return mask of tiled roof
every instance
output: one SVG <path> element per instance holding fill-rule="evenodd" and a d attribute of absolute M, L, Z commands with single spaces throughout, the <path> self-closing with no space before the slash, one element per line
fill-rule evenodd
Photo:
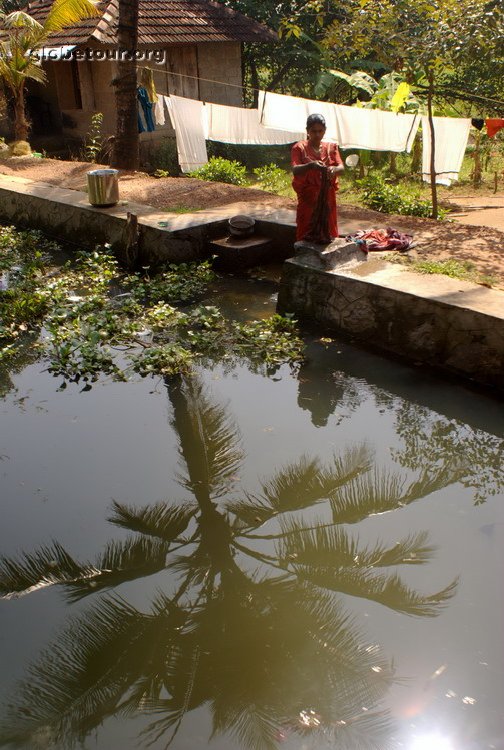
<path fill-rule="evenodd" d="M 138 47 L 162 47 L 174 45 L 226 41 L 249 42 L 272 42 L 276 40 L 276 35 L 264 25 L 212 0 L 139 0 L 139 30 Z M 83 45 L 96 42 L 114 46 L 117 44 L 117 18 L 118 0 L 112 0 L 98 5 L 103 14 L 101 18 L 86 19 L 73 26 L 51 35 L 49 41 L 51 45 Z M 53 0 L 33 0 L 26 10 L 39 21 L 45 17 Z"/>

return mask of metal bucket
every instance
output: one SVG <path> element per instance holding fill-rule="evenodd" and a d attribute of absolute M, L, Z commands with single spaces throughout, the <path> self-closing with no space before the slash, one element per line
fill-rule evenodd
<path fill-rule="evenodd" d="M 113 206 L 119 201 L 118 170 L 114 169 L 99 169 L 87 172 L 88 194 L 89 201 L 91 205 L 99 207 Z"/>

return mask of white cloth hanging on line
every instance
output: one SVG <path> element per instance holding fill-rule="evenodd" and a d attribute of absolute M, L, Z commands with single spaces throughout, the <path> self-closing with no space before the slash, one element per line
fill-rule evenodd
<path fill-rule="evenodd" d="M 259 91 L 258 109 L 260 114 L 260 121 L 264 126 L 281 130 L 298 130 L 301 134 L 300 140 L 306 138 L 305 126 L 308 115 L 317 113 L 323 115 L 327 128 L 324 140 L 338 143 L 339 131 L 336 114 L 336 105 L 327 102 L 323 102 L 267 92 Z"/>
<path fill-rule="evenodd" d="M 353 148 L 377 151 L 407 152 L 411 150 L 420 122 L 420 116 L 412 114 L 401 114 L 383 110 L 354 107 L 343 105 L 335 105 L 338 128 L 339 145 L 343 148 Z"/>
<path fill-rule="evenodd" d="M 453 180 L 457 180 L 465 153 L 471 124 L 471 120 L 467 118 L 433 117 L 435 144 L 435 163 L 436 183 L 449 186 Z M 431 132 L 428 117 L 422 116 L 422 139 L 423 143 L 422 154 L 422 173 L 424 181 L 430 182 Z"/>
<path fill-rule="evenodd" d="M 208 119 L 208 139 L 216 141 L 235 144 L 277 145 L 293 143 L 304 137 L 303 132 L 291 132 L 285 129 L 279 130 L 267 128 L 260 124 L 259 109 L 246 109 L 232 106 L 210 103 L 206 103 L 205 108 Z"/>
<path fill-rule="evenodd" d="M 207 118 L 204 106 L 202 101 L 171 95 L 171 105 L 169 110 L 170 116 L 176 135 L 178 158 L 181 170 L 186 173 L 196 169 L 207 163 L 208 159 L 205 140 L 208 134 Z"/>
<path fill-rule="evenodd" d="M 157 101 L 154 106 L 154 116 L 156 125 L 160 126 L 164 126 L 166 123 L 166 119 L 165 114 L 168 109 L 169 105 L 169 97 L 164 95 L 158 94 Z"/>
<path fill-rule="evenodd" d="M 355 107 L 264 92 L 259 93 L 259 111 L 262 116 L 262 122 L 266 127 L 283 128 L 298 125 L 304 128 L 308 115 L 318 113 L 325 118 L 327 128 L 324 140 L 336 142 L 342 148 L 352 148 L 399 152 L 410 151 L 420 122 L 419 117 L 411 114 L 397 114 L 392 112 Z"/>

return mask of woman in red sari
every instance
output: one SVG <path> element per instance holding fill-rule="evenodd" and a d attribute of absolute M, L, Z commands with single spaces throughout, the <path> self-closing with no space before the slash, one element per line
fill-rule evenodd
<path fill-rule="evenodd" d="M 306 125 L 307 133 L 307 140 L 300 141 L 292 147 L 292 156 L 293 186 L 298 198 L 296 221 L 297 225 L 296 240 L 306 240 L 326 243 L 338 236 L 336 205 L 336 192 L 338 188 L 338 173 L 345 169 L 337 145 L 322 141 L 326 131 L 325 118 L 319 114 L 313 114 L 308 117 Z"/>

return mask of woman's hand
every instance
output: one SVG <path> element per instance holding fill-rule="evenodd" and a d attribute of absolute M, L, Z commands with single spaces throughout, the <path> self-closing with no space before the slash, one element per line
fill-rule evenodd
<path fill-rule="evenodd" d="M 310 162 L 310 165 L 312 169 L 317 169 L 321 171 L 323 171 L 327 169 L 327 167 L 323 162 L 319 160 L 320 161 L 314 161 Z"/>
<path fill-rule="evenodd" d="M 328 169 L 329 175 L 334 178 L 340 173 L 343 171 L 344 167 L 341 165 L 333 165 L 335 166 L 330 166 Z"/>

